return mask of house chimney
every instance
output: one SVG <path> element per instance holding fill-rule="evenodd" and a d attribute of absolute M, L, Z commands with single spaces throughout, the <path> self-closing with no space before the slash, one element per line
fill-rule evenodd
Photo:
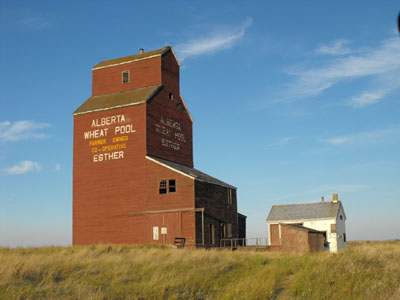
<path fill-rule="evenodd" d="M 143 54 L 144 53 L 144 49 L 142 48 L 139 49 L 139 54 Z"/>
<path fill-rule="evenodd" d="M 324 202 L 324 197 L 322 195 L 321 199 L 321 202 Z"/>
<path fill-rule="evenodd" d="M 333 194 L 332 201 L 332 203 L 338 203 L 338 194 Z"/>

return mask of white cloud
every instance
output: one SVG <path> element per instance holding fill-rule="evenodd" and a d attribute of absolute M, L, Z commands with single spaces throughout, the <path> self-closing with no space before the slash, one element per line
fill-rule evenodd
<path fill-rule="evenodd" d="M 319 62 L 317 67 L 293 67 L 286 71 L 288 74 L 296 76 L 297 80 L 289 87 L 287 98 L 294 99 L 317 95 L 341 82 L 362 78 L 367 78 L 377 85 L 374 91 L 364 91 L 359 96 L 355 96 L 350 100 L 348 104 L 354 107 L 361 107 L 378 102 L 383 99 L 385 95 L 394 90 L 400 88 L 400 79 L 398 75 L 400 71 L 400 43 L 397 36 L 382 41 L 377 47 L 367 50 L 363 49 L 356 51 L 351 54 L 331 59 L 324 62 Z M 322 51 L 334 53 L 335 51 L 344 53 L 346 52 L 340 44 L 332 44 L 334 46 L 322 48 Z M 319 49 L 321 52 L 321 45 Z M 390 80 L 385 79 L 390 78 Z"/>
<path fill-rule="evenodd" d="M 353 51 L 346 45 L 350 44 L 350 41 L 341 39 L 332 42 L 328 44 L 322 44 L 317 47 L 319 48 L 314 49 L 314 52 L 318 54 L 340 55 L 343 55 L 351 53 Z"/>
<path fill-rule="evenodd" d="M 182 61 L 187 58 L 193 56 L 213 53 L 225 49 L 230 48 L 245 35 L 246 30 L 252 25 L 252 18 L 248 18 L 240 27 L 241 28 L 228 31 L 211 34 L 210 36 L 199 38 L 193 39 L 185 43 L 179 44 L 175 47 L 179 58 Z"/>
<path fill-rule="evenodd" d="M 22 121 L 9 122 L 11 121 L 0 122 L 0 141 L 16 141 L 24 139 L 42 139 L 47 137 L 47 135 L 38 131 L 38 130 L 46 128 L 50 126 L 50 124 L 32 121 L 20 120 Z"/>
<path fill-rule="evenodd" d="M 295 138 L 292 136 L 286 136 L 288 137 L 283 137 L 276 140 L 266 145 L 266 148 L 277 148 L 285 146 Z"/>
<path fill-rule="evenodd" d="M 348 137 L 342 136 L 344 137 L 336 137 L 325 139 L 324 141 L 328 143 L 333 145 L 337 145 L 342 144 L 348 141 L 349 141 L 349 137 Z"/>
<path fill-rule="evenodd" d="M 46 19 L 42 17 L 30 16 L 31 17 L 26 17 L 21 19 L 17 21 L 17 24 L 21 27 L 25 29 L 34 30 L 40 30 L 45 29 L 51 26 L 51 23 Z"/>
<path fill-rule="evenodd" d="M 4 170 L 7 174 L 12 175 L 18 175 L 26 173 L 30 171 L 37 171 L 37 172 L 41 170 L 41 168 L 39 164 L 36 162 L 27 160 L 20 162 L 20 163 L 13 166 Z"/>
<path fill-rule="evenodd" d="M 61 168 L 60 164 L 56 163 L 55 168 L 55 172 L 59 172 L 61 169 Z"/>
<path fill-rule="evenodd" d="M 400 138 L 400 126 L 395 126 L 389 128 L 374 130 L 366 131 L 352 134 L 344 136 L 339 136 L 323 139 L 321 140 L 328 144 L 336 146 L 348 144 L 359 145 L 375 145 L 373 144 L 379 145 L 389 141 L 393 141 Z"/>

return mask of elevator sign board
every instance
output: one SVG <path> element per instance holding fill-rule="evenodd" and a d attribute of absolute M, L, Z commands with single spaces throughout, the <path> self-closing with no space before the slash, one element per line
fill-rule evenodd
<path fill-rule="evenodd" d="M 111 160 L 123 159 L 125 156 L 125 149 L 127 149 L 127 143 L 130 135 L 136 132 L 133 125 L 127 121 L 124 114 L 119 115 L 115 115 L 92 120 L 91 127 L 89 130 L 83 132 L 83 137 L 85 141 L 87 141 L 89 147 L 92 154 L 92 161 L 95 163 Z"/>

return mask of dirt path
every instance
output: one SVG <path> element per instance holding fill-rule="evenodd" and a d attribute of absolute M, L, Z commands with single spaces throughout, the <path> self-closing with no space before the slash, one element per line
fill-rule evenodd
<path fill-rule="evenodd" d="M 280 282 L 279 282 L 277 290 L 275 294 L 274 300 L 288 300 L 292 299 L 291 294 L 290 296 L 289 288 L 293 279 L 294 274 L 291 274 L 288 276 Z"/>

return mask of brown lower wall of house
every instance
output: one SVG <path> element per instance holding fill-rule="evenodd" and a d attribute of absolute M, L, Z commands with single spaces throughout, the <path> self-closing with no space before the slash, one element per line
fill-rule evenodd
<path fill-rule="evenodd" d="M 311 252 L 318 252 L 323 250 L 324 244 L 324 237 L 322 233 L 315 233 L 309 232 L 308 235 L 309 248 Z"/>
<path fill-rule="evenodd" d="M 281 243 L 282 251 L 299 252 L 304 252 L 309 250 L 309 246 L 308 231 L 300 229 L 295 228 L 281 224 Z"/>
<path fill-rule="evenodd" d="M 272 245 L 280 245 L 279 232 L 279 224 L 270 224 L 270 243 Z"/>

